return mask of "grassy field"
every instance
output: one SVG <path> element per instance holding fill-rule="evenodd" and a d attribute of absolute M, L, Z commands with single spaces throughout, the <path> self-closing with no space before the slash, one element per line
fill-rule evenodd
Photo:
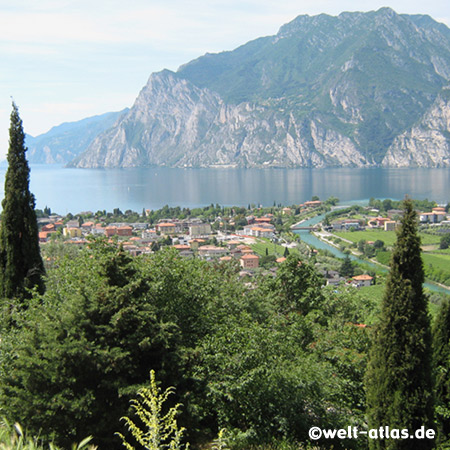
<path fill-rule="evenodd" d="M 386 246 L 391 246 L 395 243 L 396 239 L 396 235 L 395 231 L 373 230 L 365 230 L 367 231 L 342 232 L 338 232 L 332 233 L 337 236 L 351 241 L 357 243 L 361 240 L 369 241 L 373 241 L 380 240 L 384 242 Z M 423 245 L 429 245 L 438 244 L 440 241 L 440 237 L 438 236 L 422 233 L 420 233 L 421 240 Z"/>
<path fill-rule="evenodd" d="M 275 255 L 278 257 L 282 257 L 285 251 L 285 247 L 280 245 L 274 244 L 269 241 L 261 241 L 251 245 L 251 247 L 257 255 L 262 256 L 266 256 L 266 247 L 269 255 Z M 291 254 L 300 256 L 300 252 L 295 248 L 288 248 L 290 254 Z"/>
<path fill-rule="evenodd" d="M 435 281 L 450 286 L 450 252 L 445 252 L 441 251 L 438 253 L 432 253 L 422 252 L 422 256 L 425 272 L 427 277 Z M 381 264 L 388 265 L 390 260 L 390 252 L 378 252 L 376 258 Z"/>
<path fill-rule="evenodd" d="M 424 261 L 424 265 L 426 266 L 431 264 L 432 266 L 439 270 L 442 270 L 450 274 L 450 253 L 441 253 L 437 254 L 431 253 L 423 253 L 422 256 Z"/>

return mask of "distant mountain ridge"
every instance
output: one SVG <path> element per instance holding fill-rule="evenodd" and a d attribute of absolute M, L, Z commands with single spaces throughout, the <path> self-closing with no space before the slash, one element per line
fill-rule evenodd
<path fill-rule="evenodd" d="M 157 165 L 180 167 L 326 167 L 335 166 L 450 167 L 450 29 L 425 15 L 398 15 L 390 7 L 366 13 L 343 13 L 336 17 L 326 15 L 300 16 L 282 27 L 276 35 L 256 39 L 231 51 L 205 55 L 182 66 L 175 73 L 167 70 L 152 74 L 131 108 L 113 126 L 96 136 L 87 148 L 69 164 L 75 167 L 127 167 Z"/>
<path fill-rule="evenodd" d="M 27 157 L 30 163 L 59 164 L 67 164 L 80 154 L 86 149 L 96 136 L 113 126 L 119 117 L 128 111 L 128 108 L 118 112 L 113 112 L 87 118 L 79 121 L 66 123 L 54 127 L 46 133 L 35 137 L 26 134 L 26 144 L 28 148 Z"/>

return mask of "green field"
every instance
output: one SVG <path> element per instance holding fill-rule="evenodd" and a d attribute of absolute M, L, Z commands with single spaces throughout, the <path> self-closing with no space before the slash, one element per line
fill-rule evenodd
<path fill-rule="evenodd" d="M 280 245 L 274 244 L 268 240 L 267 242 L 261 241 L 250 245 L 250 246 L 258 256 L 266 256 L 266 247 L 269 255 L 275 255 L 278 257 L 282 257 L 285 251 L 285 247 Z M 288 248 L 290 254 L 291 254 L 300 256 L 300 252 L 295 248 Z"/>
<path fill-rule="evenodd" d="M 373 241 L 380 240 L 384 242 L 386 246 L 391 246 L 395 243 L 396 239 L 396 235 L 395 231 L 373 230 L 365 230 L 367 231 L 341 232 L 334 232 L 333 234 L 344 239 L 357 243 L 361 240 L 369 241 Z M 438 236 L 422 233 L 420 233 L 421 240 L 423 245 L 428 245 L 439 244 L 441 238 Z"/>
<path fill-rule="evenodd" d="M 450 253 L 441 253 L 437 254 L 433 253 L 423 253 L 422 256 L 425 266 L 429 265 L 431 264 L 434 268 L 448 272 L 450 274 Z"/>

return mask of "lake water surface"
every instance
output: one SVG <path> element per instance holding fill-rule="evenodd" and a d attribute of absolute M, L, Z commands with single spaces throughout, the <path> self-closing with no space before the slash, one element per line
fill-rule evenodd
<path fill-rule="evenodd" d="M 53 165 L 32 165 L 30 187 L 35 196 L 38 208 L 50 207 L 53 211 L 61 214 L 103 210 L 111 211 L 118 207 L 123 211 L 129 209 L 140 212 L 144 209 L 158 209 L 165 205 L 192 207 L 214 204 L 244 206 L 251 204 L 270 206 L 274 202 L 288 205 L 302 203 L 317 194 L 322 200 L 334 195 L 342 201 L 367 199 L 371 197 L 401 199 L 407 194 L 413 198 L 432 199 L 440 203 L 447 203 L 450 199 L 450 169 L 394 169 L 374 168 L 368 169 L 346 168 L 314 169 L 184 169 L 157 167 L 153 168 L 111 169 L 68 169 Z M 0 194 L 2 199 L 6 166 L 0 168 Z"/>

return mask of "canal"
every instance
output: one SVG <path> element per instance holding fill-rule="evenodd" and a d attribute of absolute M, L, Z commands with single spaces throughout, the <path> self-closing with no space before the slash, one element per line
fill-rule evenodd
<path fill-rule="evenodd" d="M 335 247 L 319 239 L 307 230 L 294 230 L 295 233 L 299 235 L 302 241 L 308 245 L 317 249 L 327 250 L 337 257 L 343 259 L 347 256 L 345 254 Z M 429 281 L 423 284 L 427 289 L 438 292 L 450 295 L 450 288 L 446 288 Z M 349 256 L 351 260 L 370 266 L 382 271 L 388 271 L 382 266 L 357 257 L 351 254 Z M 325 214 L 322 214 L 307 220 L 301 223 L 301 227 L 308 227 L 316 225 L 324 219 Z"/>

